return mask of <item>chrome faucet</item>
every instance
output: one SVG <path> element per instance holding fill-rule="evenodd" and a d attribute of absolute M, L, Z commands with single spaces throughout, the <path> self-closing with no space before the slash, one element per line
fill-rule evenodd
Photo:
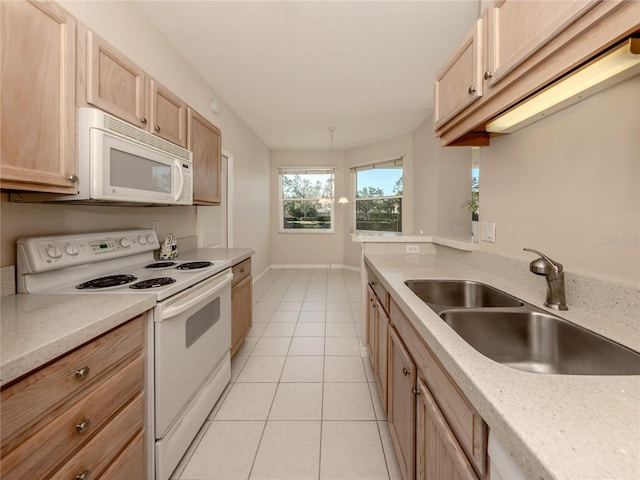
<path fill-rule="evenodd" d="M 542 275 L 546 277 L 548 288 L 547 298 L 544 305 L 550 308 L 558 310 L 568 310 L 565 297 L 565 288 L 563 266 L 542 253 L 533 249 L 525 248 L 523 249 L 541 256 L 530 263 L 530 271 L 537 275 Z"/>

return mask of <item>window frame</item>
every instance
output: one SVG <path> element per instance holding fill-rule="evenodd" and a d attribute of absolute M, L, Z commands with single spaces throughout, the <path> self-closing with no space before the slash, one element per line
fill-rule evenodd
<path fill-rule="evenodd" d="M 365 233 L 369 232 L 376 233 L 402 233 L 403 227 L 403 213 L 402 215 L 404 200 L 404 175 L 405 171 L 404 164 L 404 155 L 396 156 L 355 165 L 350 167 L 353 197 L 352 219 L 353 231 L 357 233 Z M 399 225 L 400 231 L 358 229 L 358 216 L 357 202 L 363 200 L 388 200 L 397 198 L 401 200 L 400 221 Z M 357 175 L 359 171 L 364 171 L 377 168 L 381 168 L 392 165 L 402 168 L 403 188 L 403 194 L 377 197 L 358 197 L 358 184 Z"/>
<path fill-rule="evenodd" d="M 308 166 L 304 167 L 288 166 L 278 167 L 279 208 L 279 233 L 286 234 L 328 234 L 335 233 L 335 190 L 336 168 L 332 166 Z M 322 198 L 329 198 L 330 228 L 285 228 L 285 202 L 298 201 L 312 201 L 316 200 L 318 204 Z M 332 176 L 331 197 L 293 198 L 284 198 L 283 193 L 283 176 L 297 171 L 301 172 L 298 174 L 327 174 Z"/>

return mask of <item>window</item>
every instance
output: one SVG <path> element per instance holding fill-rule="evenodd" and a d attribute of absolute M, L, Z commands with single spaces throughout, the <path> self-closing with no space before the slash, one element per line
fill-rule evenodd
<path fill-rule="evenodd" d="M 402 157 L 357 167 L 351 170 L 355 173 L 356 193 L 355 208 L 356 230 L 375 231 L 385 231 L 402 232 L 403 169 L 403 162 Z"/>
<path fill-rule="evenodd" d="M 310 233 L 333 232 L 334 168 L 281 168 L 279 173 L 281 198 L 280 197 L 281 223 L 281 232 Z"/>

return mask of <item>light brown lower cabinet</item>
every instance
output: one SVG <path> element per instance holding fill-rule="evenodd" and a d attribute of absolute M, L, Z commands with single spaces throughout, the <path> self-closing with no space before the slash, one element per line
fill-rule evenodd
<path fill-rule="evenodd" d="M 479 480 L 456 438 L 426 385 L 422 379 L 418 377 L 417 381 L 416 450 L 416 479 L 432 479 Z"/>
<path fill-rule="evenodd" d="M 387 409 L 388 394 L 387 390 L 388 380 L 387 366 L 389 326 L 390 324 L 388 312 L 388 293 L 370 269 L 367 269 L 368 279 L 367 294 L 368 298 L 367 309 L 367 340 L 370 359 L 381 401 L 384 409 Z"/>
<path fill-rule="evenodd" d="M 401 471 L 404 480 L 486 480 L 489 476 L 487 465 L 487 450 L 488 428 L 486 424 L 458 386 L 419 335 L 395 302 L 391 299 L 388 347 L 388 407 L 387 411 L 389 428 Z"/>
<path fill-rule="evenodd" d="M 231 267 L 234 275 L 231 292 L 232 300 L 232 327 L 231 350 L 231 356 L 233 357 L 242 344 L 252 325 L 252 288 L 251 259 L 249 258 Z"/>
<path fill-rule="evenodd" d="M 3 480 L 52 478 L 56 479 L 141 478 L 145 477 L 144 432 L 144 316 L 139 316 L 18 380 L 3 387 L 1 393 L 1 476 Z M 127 474 L 122 477 L 114 473 L 127 470 Z"/>
<path fill-rule="evenodd" d="M 395 329 L 392 326 L 389 330 L 388 399 L 388 423 L 390 432 L 396 451 L 398 462 L 404 479 L 414 479 L 415 472 L 416 410 L 416 366 L 399 337 Z"/>

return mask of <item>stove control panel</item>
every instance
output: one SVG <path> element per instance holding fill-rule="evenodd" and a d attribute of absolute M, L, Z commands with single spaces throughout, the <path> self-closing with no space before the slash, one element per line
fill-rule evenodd
<path fill-rule="evenodd" d="M 132 230 L 124 231 L 23 238 L 17 241 L 17 267 L 19 275 L 53 270 L 110 259 L 128 256 L 155 250 L 160 248 L 156 232 L 152 230 Z"/>

